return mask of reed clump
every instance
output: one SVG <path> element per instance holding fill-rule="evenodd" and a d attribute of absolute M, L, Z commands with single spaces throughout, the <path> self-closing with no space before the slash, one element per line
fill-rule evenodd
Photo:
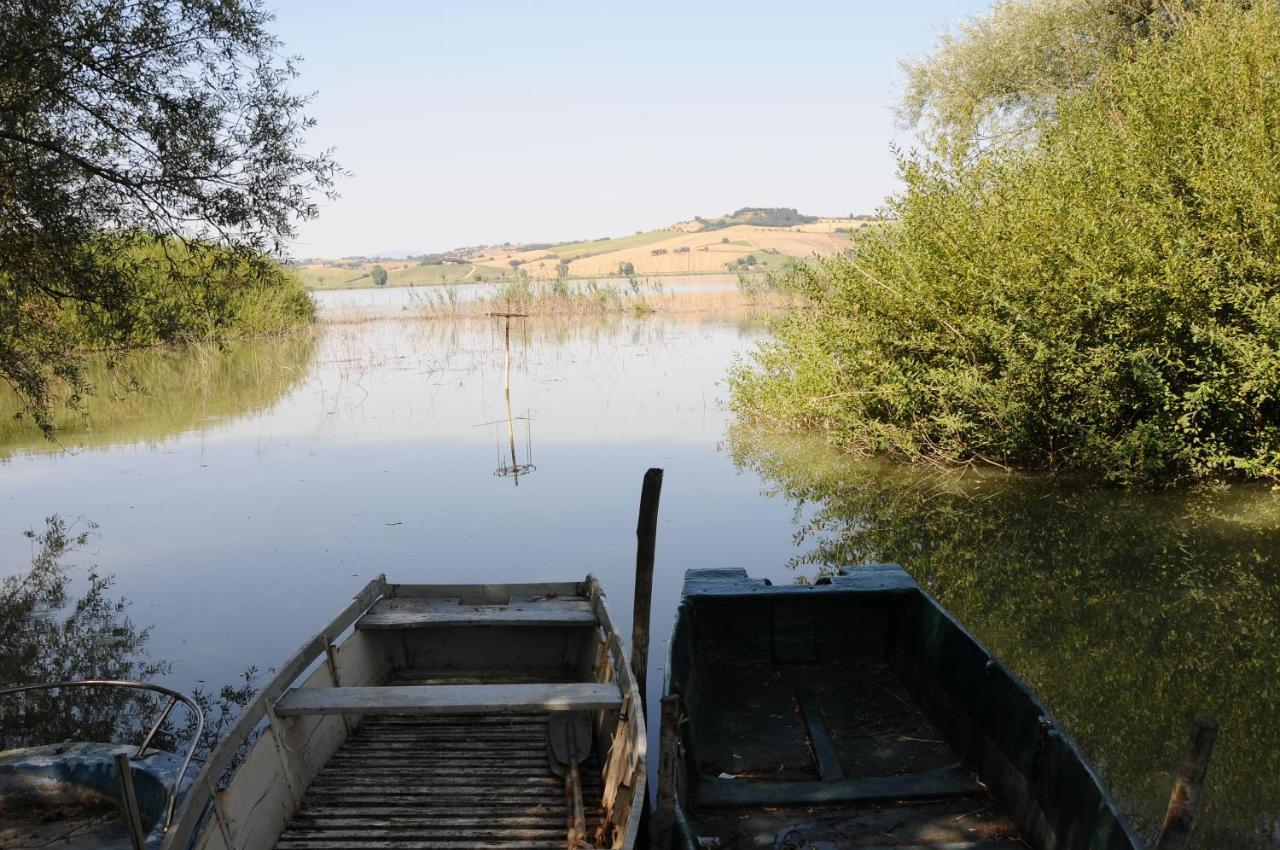
<path fill-rule="evenodd" d="M 413 297 L 413 310 L 408 311 L 412 317 L 433 319 L 466 318 L 487 315 L 494 312 L 517 313 L 530 316 L 574 318 L 623 314 L 641 316 L 659 313 L 688 312 L 714 312 L 750 310 L 773 311 L 782 308 L 795 300 L 783 292 L 745 292 L 741 290 L 669 291 L 659 282 L 632 277 L 623 285 L 603 284 L 593 279 L 581 282 L 558 279 L 542 282 L 523 278 L 504 283 L 491 295 L 478 298 L 464 298 L 459 287 L 435 287 Z M 352 317 L 335 317 L 334 321 L 349 321 Z"/>

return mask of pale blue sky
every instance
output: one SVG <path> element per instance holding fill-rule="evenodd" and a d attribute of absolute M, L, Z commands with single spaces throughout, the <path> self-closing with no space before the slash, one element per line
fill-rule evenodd
<path fill-rule="evenodd" d="M 290 52 L 304 56 L 298 88 L 318 92 L 310 112 L 320 122 L 310 136 L 313 148 L 332 146 L 352 175 L 340 181 L 341 199 L 324 205 L 320 219 L 303 225 L 296 256 L 327 256 L 397 250 L 430 251 L 501 241 L 559 241 L 624 234 L 749 205 L 796 207 L 810 214 L 871 213 L 896 186 L 891 146 L 896 134 L 891 110 L 902 82 L 897 60 L 926 53 L 941 28 L 988 7 L 988 0 L 902 0 L 896 3 L 649 3 L 567 2 L 543 3 L 278 0 L 276 29 Z"/>

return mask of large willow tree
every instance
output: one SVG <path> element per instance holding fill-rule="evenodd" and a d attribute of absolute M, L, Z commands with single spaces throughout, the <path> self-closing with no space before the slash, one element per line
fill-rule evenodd
<path fill-rule="evenodd" d="M 933 152 L 960 155 L 1029 144 L 1035 141 L 1037 128 L 1054 115 L 1061 99 L 1084 89 L 1096 81 L 1103 68 L 1117 57 L 1130 57 L 1139 41 L 1167 37 L 1188 19 L 1189 0 L 997 0 L 989 13 L 962 22 L 954 32 L 943 33 L 930 56 L 902 62 L 907 82 L 899 113 L 905 125 L 920 130 Z"/>
<path fill-rule="evenodd" d="M 78 358 L 67 352 L 79 341 L 63 320 L 70 305 L 80 316 L 90 315 L 105 344 L 130 337 L 139 279 L 179 287 L 219 266 L 239 277 L 270 274 L 263 254 L 280 253 L 296 222 L 316 215 L 313 194 L 330 189 L 336 168 L 329 156 L 303 153 L 306 98 L 288 90 L 295 66 L 267 27 L 271 18 L 258 0 L 0 0 L 0 374 L 42 424 L 47 424 L 52 382 L 59 379 L 74 392 L 82 387 Z"/>
<path fill-rule="evenodd" d="M 1277 4 L 1206 0 L 1193 9 L 1164 5 L 1135 19 L 1116 15 L 1102 29 L 1075 32 L 1062 21 L 1096 21 L 1103 5 L 1092 0 L 1007 3 L 951 40 L 910 74 L 908 107 L 927 122 L 926 145 L 900 161 L 905 190 L 889 204 L 894 221 L 862 232 L 854 255 L 796 269 L 789 284 L 815 307 L 791 317 L 734 380 L 734 404 L 750 417 L 825 431 L 849 450 L 937 462 L 1085 471 L 1117 481 L 1160 481 L 1226 475 L 1280 479 L 1280 16 Z M 1041 59 L 1039 70 L 1003 63 L 1006 25 L 1040 33 L 1026 48 Z"/>

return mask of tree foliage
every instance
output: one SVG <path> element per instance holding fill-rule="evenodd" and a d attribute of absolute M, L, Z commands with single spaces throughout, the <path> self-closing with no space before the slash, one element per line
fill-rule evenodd
<path fill-rule="evenodd" d="M 380 265 L 374 265 L 370 271 L 370 276 L 375 286 L 385 286 L 388 279 L 388 274 L 385 268 Z"/>
<path fill-rule="evenodd" d="M 998 0 L 989 13 L 966 20 L 956 31 L 943 34 L 929 57 L 902 62 L 907 82 L 899 113 L 905 124 L 921 129 L 934 151 L 960 157 L 977 149 L 1020 145 L 1032 141 L 1038 124 L 1053 115 L 1061 98 L 1092 84 L 1106 63 L 1130 53 L 1139 40 L 1169 35 L 1186 19 L 1189 0 Z"/>
<path fill-rule="evenodd" d="M 818 221 L 815 216 L 802 215 L 794 208 L 750 207 L 742 207 L 728 215 L 709 220 L 697 216 L 696 220 L 701 224 L 700 231 L 713 231 L 739 225 L 786 228 Z"/>
<path fill-rule="evenodd" d="M 287 88 L 296 69 L 268 28 L 270 17 L 259 0 L 2 0 L 0 14 L 0 375 L 45 422 L 52 377 L 81 385 L 77 359 L 64 353 L 78 342 L 59 318 L 68 304 L 87 305 L 100 313 L 104 333 L 128 338 L 139 277 L 163 275 L 175 289 L 189 282 L 193 268 L 169 249 L 181 243 L 187 255 L 208 252 L 202 262 L 232 266 L 269 283 L 275 267 L 263 254 L 281 254 L 297 220 L 315 216 L 314 193 L 330 189 L 336 168 L 329 156 L 302 153 L 303 136 L 312 123 L 302 113 L 307 99 Z"/>
<path fill-rule="evenodd" d="M 1186 16 L 1173 34 L 1137 42 L 1129 55 L 1104 62 L 1091 85 L 1059 99 L 1052 118 L 1037 121 L 1035 145 L 991 152 L 962 163 L 919 154 L 901 161 L 906 191 L 891 204 L 896 222 L 859 231 L 856 255 L 795 268 L 789 281 L 816 309 L 793 316 L 735 379 L 735 404 L 746 414 L 827 430 L 849 449 L 944 462 L 987 462 L 1010 467 L 1095 470 L 1116 481 L 1150 481 L 1229 474 L 1280 479 L 1280 133 L 1280 9 L 1269 3 L 1247 9 L 1220 1 Z"/>

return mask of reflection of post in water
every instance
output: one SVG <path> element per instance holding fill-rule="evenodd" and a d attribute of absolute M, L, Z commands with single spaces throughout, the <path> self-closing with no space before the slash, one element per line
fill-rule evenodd
<path fill-rule="evenodd" d="M 508 439 L 509 459 L 503 456 L 499 448 L 499 464 L 495 471 L 495 475 L 501 477 L 511 476 L 514 484 L 518 486 L 520 476 L 531 473 L 536 470 L 531 457 L 531 429 L 529 416 L 521 417 L 525 423 L 525 458 L 522 464 L 518 458 L 517 453 L 510 393 L 511 350 L 510 342 L 511 318 L 527 318 L 527 314 L 504 312 L 491 312 L 490 316 L 504 319 L 504 394 Z"/>

